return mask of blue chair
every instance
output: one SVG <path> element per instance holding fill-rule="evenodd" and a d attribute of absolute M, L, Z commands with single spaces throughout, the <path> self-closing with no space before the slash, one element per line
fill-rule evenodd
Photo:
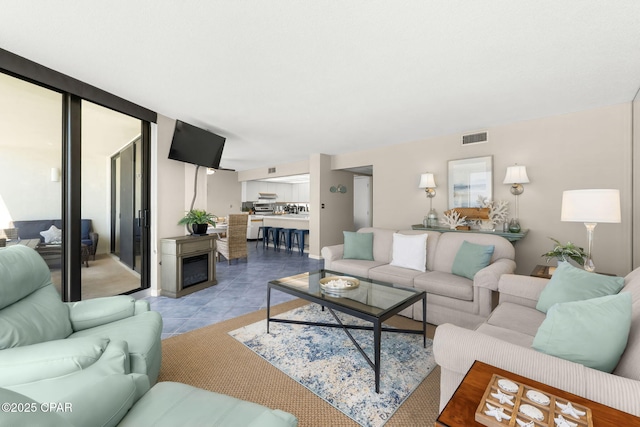
<path fill-rule="evenodd" d="M 293 232 L 292 249 L 293 251 L 293 246 L 297 244 L 300 254 L 300 255 L 304 255 L 305 239 L 305 235 L 309 234 L 309 230 L 303 229 L 298 229 Z"/>
<path fill-rule="evenodd" d="M 268 231 L 267 232 L 267 240 L 266 244 L 268 249 L 269 240 L 270 241 L 274 244 L 273 245 L 275 250 L 279 250 L 279 246 L 280 242 L 279 238 L 280 236 L 280 230 L 282 230 L 282 227 L 270 227 Z"/>
<path fill-rule="evenodd" d="M 291 228 L 284 228 L 280 230 L 280 235 L 279 237 L 280 243 L 284 245 L 286 253 L 287 252 L 292 252 L 292 243 L 293 233 L 297 231 L 297 229 Z"/>
<path fill-rule="evenodd" d="M 268 226 L 259 226 L 256 241 L 256 248 L 258 247 L 258 243 L 261 239 L 263 244 L 263 250 L 266 246 L 268 234 L 268 230 L 272 227 Z M 262 235 L 261 237 L 261 233 L 262 231 Z"/>

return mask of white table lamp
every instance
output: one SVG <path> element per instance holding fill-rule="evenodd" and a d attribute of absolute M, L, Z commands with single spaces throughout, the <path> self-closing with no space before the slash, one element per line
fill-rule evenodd
<path fill-rule="evenodd" d="M 518 196 L 524 192 L 524 188 L 522 184 L 530 182 L 527 175 L 526 166 L 522 165 L 508 166 L 503 184 L 511 184 L 510 191 L 515 197 L 515 215 L 510 224 L 510 231 L 520 232 L 519 217 L 519 211 Z"/>
<path fill-rule="evenodd" d="M 613 189 L 586 189 L 584 190 L 571 190 L 563 192 L 561 215 L 561 221 L 576 222 L 583 222 L 588 231 L 588 245 L 587 258 L 584 264 L 584 269 L 591 272 L 595 271 L 595 266 L 592 258 L 593 236 L 597 223 L 621 223 L 620 198 L 619 190 Z"/>
<path fill-rule="evenodd" d="M 426 197 L 428 197 L 430 201 L 430 209 L 427 218 L 427 227 L 437 227 L 437 213 L 433 210 L 432 205 L 432 200 L 436 193 L 435 189 L 436 185 L 433 173 L 425 173 L 421 175 L 421 180 L 420 178 L 419 188 L 425 188 Z"/>

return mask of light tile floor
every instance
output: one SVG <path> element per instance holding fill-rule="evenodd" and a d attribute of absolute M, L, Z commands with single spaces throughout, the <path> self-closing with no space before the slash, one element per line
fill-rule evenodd
<path fill-rule="evenodd" d="M 323 260 L 310 259 L 307 254 L 301 256 L 298 252 L 288 253 L 283 250 L 276 252 L 271 248 L 264 250 L 260 241 L 256 249 L 256 242 L 248 241 L 248 260 L 232 260 L 230 266 L 224 258 L 216 264 L 216 277 L 219 284 L 177 299 L 162 296 L 158 297 L 146 296 L 141 298 L 149 301 L 152 309 L 161 313 L 164 323 L 162 337 L 163 339 L 258 310 L 266 307 L 267 285 L 268 281 L 304 272 L 322 269 L 324 264 Z M 282 292 L 272 292 L 272 306 L 295 298 Z"/>

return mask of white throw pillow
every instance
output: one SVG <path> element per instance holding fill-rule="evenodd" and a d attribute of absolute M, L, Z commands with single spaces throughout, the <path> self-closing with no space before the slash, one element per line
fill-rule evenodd
<path fill-rule="evenodd" d="M 426 258 L 427 252 L 426 245 L 428 234 L 405 235 L 394 232 L 393 237 L 392 260 L 390 265 L 407 268 L 424 272 L 426 271 Z"/>
<path fill-rule="evenodd" d="M 62 243 L 62 230 L 58 229 L 54 224 L 47 230 L 39 233 L 44 237 L 46 244 L 57 244 Z"/>

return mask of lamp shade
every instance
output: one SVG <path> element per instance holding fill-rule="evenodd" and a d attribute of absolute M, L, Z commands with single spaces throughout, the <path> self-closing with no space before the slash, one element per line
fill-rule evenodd
<path fill-rule="evenodd" d="M 620 198 L 619 190 L 613 189 L 585 189 L 583 190 L 571 190 L 563 192 L 561 215 L 561 221 L 592 223 L 621 223 Z"/>
<path fill-rule="evenodd" d="M 530 182 L 526 170 L 526 166 L 520 165 L 513 166 L 509 166 L 507 169 L 505 178 L 502 184 L 521 184 Z"/>
<path fill-rule="evenodd" d="M 419 188 L 436 188 L 436 186 L 433 173 L 423 173 L 425 174 L 421 174 L 421 180 L 420 178 Z"/>

